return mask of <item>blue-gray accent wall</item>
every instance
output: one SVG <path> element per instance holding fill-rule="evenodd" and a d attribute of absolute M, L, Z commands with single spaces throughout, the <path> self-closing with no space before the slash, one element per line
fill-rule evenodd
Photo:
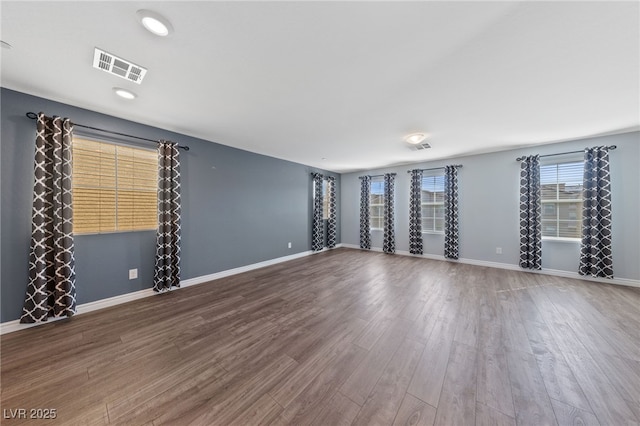
<path fill-rule="evenodd" d="M 21 313 L 28 277 L 28 267 L 33 179 L 33 159 L 35 143 L 35 122 L 24 116 L 29 111 L 67 117 L 78 123 L 153 139 L 166 139 L 190 146 L 190 152 L 181 151 L 182 193 L 182 280 L 192 278 L 311 250 L 312 188 L 310 172 L 318 172 L 336 177 L 337 200 L 340 200 L 340 175 L 299 164 L 237 149 L 211 142 L 2 88 L 0 93 L 1 108 L 0 174 L 1 178 L 0 219 L 1 247 L 0 322 L 18 319 Z M 78 304 L 83 304 L 152 287 L 155 246 L 155 231 L 141 231 L 75 236 Z M 138 279 L 128 280 L 128 269 L 138 268 Z M 340 222 L 336 233 L 340 243 Z M 102 135 L 101 139 L 110 140 L 109 135 Z"/>

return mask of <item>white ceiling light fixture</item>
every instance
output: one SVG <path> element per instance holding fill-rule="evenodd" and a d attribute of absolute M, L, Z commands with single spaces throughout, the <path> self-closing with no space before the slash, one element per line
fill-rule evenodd
<path fill-rule="evenodd" d="M 170 22 L 165 18 L 161 15 L 155 12 L 148 10 L 143 9 L 137 11 L 136 14 L 138 18 L 141 23 L 147 30 L 156 35 L 164 37 L 169 35 L 173 32 L 173 28 Z"/>
<path fill-rule="evenodd" d="M 421 143 L 421 142 L 425 140 L 426 136 L 426 134 L 422 133 L 415 133 L 408 135 L 403 139 L 407 142 L 413 145 L 416 145 Z"/>
<path fill-rule="evenodd" d="M 123 98 L 128 100 L 132 100 L 136 98 L 137 96 L 136 94 L 128 90 L 122 88 L 116 87 L 114 87 L 113 90 L 117 95 Z"/>

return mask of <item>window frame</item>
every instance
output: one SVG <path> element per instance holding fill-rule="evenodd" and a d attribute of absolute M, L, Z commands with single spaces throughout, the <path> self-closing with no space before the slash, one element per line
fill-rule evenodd
<path fill-rule="evenodd" d="M 540 167 L 540 189 L 541 227 L 541 237 L 542 241 L 552 241 L 574 243 L 579 243 L 581 240 L 583 193 L 582 188 L 583 186 L 582 177 L 584 173 L 584 162 L 582 157 L 578 155 L 569 155 L 562 158 L 546 159 L 541 159 Z M 560 198 L 560 184 L 567 184 L 559 180 L 560 170 L 561 165 L 575 165 L 579 164 L 581 168 L 579 175 L 580 177 L 580 197 L 572 199 L 566 198 Z M 555 189 L 556 199 L 547 198 L 543 198 L 543 167 L 555 167 L 556 171 Z M 555 235 L 545 235 L 545 222 L 550 219 L 544 219 L 544 214 L 545 205 L 555 205 Z M 574 237 L 560 236 L 560 221 L 572 221 L 576 222 L 578 235 Z M 562 205 L 577 204 L 577 219 L 561 219 L 560 208 L 558 208 Z"/>
<path fill-rule="evenodd" d="M 322 203 L 323 207 L 322 218 L 324 220 L 328 220 L 330 212 L 329 211 L 329 198 L 328 196 L 330 183 L 328 179 L 324 178 L 323 177 L 322 186 L 322 197 L 323 201 Z"/>
<path fill-rule="evenodd" d="M 380 176 L 381 177 L 371 177 L 371 186 L 369 194 L 369 227 L 370 231 L 384 231 L 384 199 L 385 195 L 384 192 L 385 186 L 384 177 Z M 374 183 L 380 183 L 382 188 L 382 194 L 374 194 Z M 373 207 L 378 207 L 382 209 L 382 216 L 373 216 L 372 211 Z M 379 222 L 381 226 L 377 227 L 372 226 L 372 217 L 380 218 Z M 372 200 L 374 195 L 380 195 L 380 203 L 373 203 Z"/>
<path fill-rule="evenodd" d="M 124 143 L 119 141 L 101 137 L 80 133 L 75 133 L 72 142 L 72 183 L 74 202 L 74 211 L 76 206 L 76 193 L 75 189 L 83 185 L 77 185 L 75 177 L 75 155 L 73 155 L 75 147 L 74 143 L 76 139 L 102 144 L 111 145 L 115 147 L 114 156 L 114 168 L 115 174 L 113 178 L 114 182 L 115 201 L 114 208 L 114 230 L 103 230 L 77 231 L 74 219 L 74 235 L 82 236 L 87 235 L 112 234 L 119 233 L 142 232 L 157 232 L 158 226 L 157 190 L 158 170 L 157 150 L 153 148 Z M 148 193 L 155 193 L 154 211 L 155 225 L 152 227 L 144 227 L 125 229 L 118 229 L 118 193 L 119 189 L 118 176 L 118 156 L 117 152 L 118 148 L 122 148 L 132 150 L 148 151 L 156 156 L 155 169 L 155 191 L 144 190 L 127 187 L 122 188 L 121 191 L 129 191 L 133 192 L 140 191 Z M 92 187 L 95 188 L 100 188 L 100 184 Z M 92 186 L 85 186 L 89 190 Z"/>
<path fill-rule="evenodd" d="M 446 215 L 444 211 L 445 207 L 444 192 L 444 181 L 445 177 L 444 172 L 439 173 L 437 172 L 433 172 L 422 176 L 421 184 L 421 217 L 422 233 L 425 234 L 444 235 L 444 220 Z M 423 195 L 425 190 L 424 186 L 426 179 L 430 178 L 434 179 L 434 186 L 435 188 L 436 179 L 442 178 L 443 186 L 443 191 L 442 189 L 443 197 L 442 202 L 434 201 L 425 201 Z M 424 226 L 425 222 L 425 218 L 422 215 L 422 210 L 423 206 L 431 207 L 435 207 L 442 206 L 442 211 L 443 213 L 441 218 L 435 215 L 435 212 L 433 217 L 428 219 L 432 219 L 432 227 L 428 229 Z M 435 224 L 437 219 L 443 219 L 443 229 L 440 231 L 436 229 Z"/>
<path fill-rule="evenodd" d="M 328 220 L 330 212 L 329 211 L 329 200 L 328 196 L 329 186 L 330 185 L 329 180 L 325 177 L 322 178 L 322 184 L 320 189 L 322 197 L 322 220 Z M 316 186 L 316 182 L 317 181 L 313 180 L 313 186 L 312 201 L 315 200 L 316 194 L 318 190 Z"/>

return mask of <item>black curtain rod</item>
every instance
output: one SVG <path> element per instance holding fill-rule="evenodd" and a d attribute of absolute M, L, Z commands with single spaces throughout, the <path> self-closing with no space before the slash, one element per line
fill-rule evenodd
<path fill-rule="evenodd" d="M 544 157 L 548 157 L 561 155 L 577 153 L 581 153 L 585 151 L 583 150 L 577 150 L 575 151 L 563 152 L 559 153 L 543 155 L 540 155 L 540 158 Z M 614 150 L 618 147 L 615 145 L 605 147 L 609 150 Z M 516 161 L 521 161 L 526 157 L 518 157 L 517 156 Z"/>
<path fill-rule="evenodd" d="M 376 175 L 364 175 L 372 178 L 375 177 L 383 177 L 386 175 L 384 174 L 380 174 Z M 397 173 L 388 173 L 390 174 L 394 174 L 394 175 Z M 361 176 L 358 178 L 362 178 L 365 176 Z"/>
<path fill-rule="evenodd" d="M 443 169 L 446 167 L 435 167 L 433 168 L 419 169 L 417 170 L 426 171 Z M 461 168 L 464 166 L 460 164 L 455 164 L 457 165 L 453 165 L 453 167 L 460 168 Z M 412 171 L 413 170 L 408 170 L 407 173 L 411 173 Z"/>
<path fill-rule="evenodd" d="M 112 131 L 90 126 L 74 123 L 72 123 L 73 126 L 78 127 L 99 131 L 112 134 L 141 140 L 156 143 L 160 141 L 151 139 L 140 137 L 118 132 Z M 37 114 L 32 112 L 27 112 L 26 116 L 31 119 L 37 119 Z M 187 146 L 176 145 L 181 149 L 186 150 L 184 151 L 189 151 L 190 148 Z"/>

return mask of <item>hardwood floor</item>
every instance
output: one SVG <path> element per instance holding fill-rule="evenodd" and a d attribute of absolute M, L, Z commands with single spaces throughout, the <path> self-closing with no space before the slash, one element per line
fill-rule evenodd
<path fill-rule="evenodd" d="M 1 364 L 3 424 L 47 424 L 44 420 L 14 418 L 18 409 L 55 409 L 57 418 L 50 424 L 339 425 L 637 425 L 640 419 L 640 289 L 519 272 L 348 249 L 337 249 L 235 276 L 2 336 Z"/>

